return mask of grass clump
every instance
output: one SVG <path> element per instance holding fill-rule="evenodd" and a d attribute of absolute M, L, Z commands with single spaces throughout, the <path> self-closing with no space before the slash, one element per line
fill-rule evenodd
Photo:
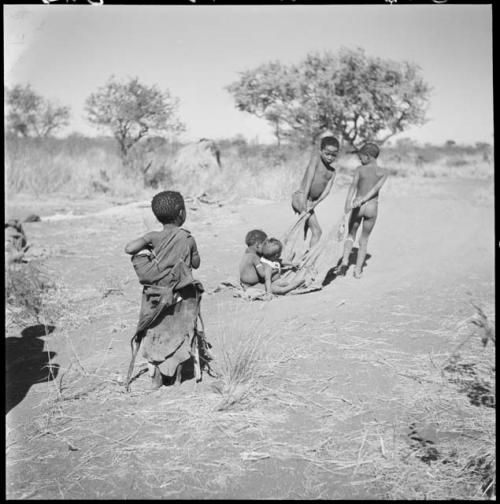
<path fill-rule="evenodd" d="M 10 321 L 18 324 L 41 323 L 45 322 L 44 306 L 48 293 L 56 287 L 50 279 L 39 263 L 35 262 L 28 263 L 16 264 L 9 265 L 6 271 L 6 281 L 5 292 L 7 313 L 11 320 Z"/>
<path fill-rule="evenodd" d="M 213 386 L 214 391 L 221 396 L 221 400 L 215 407 L 216 411 L 226 410 L 248 399 L 259 387 L 258 379 L 264 373 L 266 352 L 270 331 L 261 327 L 260 323 L 251 323 L 246 326 L 242 323 L 240 327 L 229 323 L 224 326 L 221 330 L 214 332 L 213 345 L 216 354 L 213 368 L 217 376 L 217 380 Z"/>
<path fill-rule="evenodd" d="M 34 324 L 51 325 L 58 321 L 68 313 L 68 300 L 60 286 L 48 273 L 40 261 L 33 260 L 27 263 L 11 264 L 6 267 L 5 297 L 6 301 L 6 327 L 13 325 L 24 327 Z"/>

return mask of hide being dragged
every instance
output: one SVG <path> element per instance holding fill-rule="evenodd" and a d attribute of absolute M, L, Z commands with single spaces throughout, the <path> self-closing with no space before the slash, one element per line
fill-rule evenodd
<path fill-rule="evenodd" d="M 333 225 L 312 248 L 308 249 L 307 226 L 308 213 L 303 212 L 285 234 L 281 240 L 283 244 L 282 259 L 285 262 L 293 263 L 298 267 L 282 273 L 282 279 L 289 281 L 293 281 L 295 277 L 306 270 L 305 285 L 294 290 L 289 294 L 299 294 L 322 289 L 329 273 L 333 268 L 338 258 L 342 256 L 343 244 L 348 216 L 342 212 Z"/>

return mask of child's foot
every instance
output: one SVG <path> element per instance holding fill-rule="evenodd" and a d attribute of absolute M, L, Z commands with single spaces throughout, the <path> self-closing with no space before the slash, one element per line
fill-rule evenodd
<path fill-rule="evenodd" d="M 200 343 L 200 356 L 205 359 L 203 360 L 210 361 L 215 359 L 215 358 L 214 354 L 209 349 L 213 346 L 205 340 L 203 339 Z"/>
<path fill-rule="evenodd" d="M 354 278 L 359 279 L 362 277 L 362 273 L 360 271 L 356 270 L 354 270 L 353 274 Z"/>
<path fill-rule="evenodd" d="M 348 266 L 344 264 L 341 264 L 334 268 L 333 273 L 337 276 L 345 276 L 348 268 Z"/>

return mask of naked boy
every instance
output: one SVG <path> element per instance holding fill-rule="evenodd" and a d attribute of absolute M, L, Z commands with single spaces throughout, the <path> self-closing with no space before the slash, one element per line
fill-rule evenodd
<path fill-rule="evenodd" d="M 315 152 L 312 156 L 305 173 L 299 190 L 292 194 L 292 207 L 296 213 L 310 212 L 311 216 L 306 221 L 304 232 L 306 233 L 309 227 L 311 230 L 310 249 L 320 240 L 322 232 L 314 210 L 317 205 L 328 196 L 334 182 L 336 171 L 334 164 L 337 158 L 339 150 L 339 142 L 334 136 L 326 136 L 321 139 L 319 152 Z"/>
<path fill-rule="evenodd" d="M 357 152 L 362 165 L 356 168 L 353 180 L 349 188 L 345 204 L 345 213 L 351 212 L 349 220 L 348 236 L 345 241 L 342 262 L 335 270 L 336 275 L 345 275 L 348 268 L 349 257 L 358 229 L 361 225 L 361 235 L 359 239 L 359 249 L 354 274 L 354 278 L 361 278 L 363 265 L 366 257 L 368 240 L 377 219 L 379 190 L 385 182 L 388 175 L 386 170 L 378 166 L 377 159 L 380 151 L 378 146 L 373 143 L 367 143 Z"/>

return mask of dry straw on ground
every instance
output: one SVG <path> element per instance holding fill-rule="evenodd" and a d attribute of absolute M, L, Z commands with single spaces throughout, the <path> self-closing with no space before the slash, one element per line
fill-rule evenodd
<path fill-rule="evenodd" d="M 480 335 L 476 331 L 464 334 L 459 330 L 465 326 L 458 324 L 456 338 L 459 342 L 450 352 L 415 365 L 417 381 L 408 382 L 408 389 L 400 398 L 399 428 L 397 422 L 383 426 L 377 424 L 371 429 L 366 451 L 382 455 L 370 469 L 374 477 L 379 478 L 381 486 L 389 499 L 492 499 L 496 498 L 495 411 L 494 387 L 495 378 L 494 345 L 485 346 L 483 342 L 494 334 L 494 322 L 489 320 L 482 308 L 474 308 L 478 311 L 465 322 L 480 320 Z M 408 373 L 407 367 L 393 364 L 395 372 Z"/>
<path fill-rule="evenodd" d="M 218 379 L 212 381 L 213 391 L 184 386 L 147 393 L 147 378 L 141 379 L 132 394 L 126 394 L 119 378 L 103 364 L 104 354 L 97 360 L 74 353 L 70 367 L 61 370 L 58 382 L 50 381 L 38 421 L 28 433 L 29 444 L 20 443 L 9 447 L 8 470 L 14 475 L 17 464 L 22 464 L 24 474 L 38 474 L 37 456 L 56 456 L 65 449 L 70 461 L 63 471 L 34 479 L 23 487 L 24 494 L 37 498 L 50 497 L 78 498 L 91 482 L 103 484 L 100 496 L 122 498 L 133 494 L 148 498 L 188 496 L 219 497 L 258 462 L 272 459 L 274 464 L 298 464 L 302 469 L 300 487 L 290 488 L 288 498 L 327 498 L 332 495 L 327 481 L 350 481 L 351 490 L 366 485 L 389 499 L 476 499 L 493 498 L 495 494 L 495 409 L 474 405 L 456 382 L 456 372 L 445 370 L 454 351 L 467 337 L 467 343 L 460 346 L 461 363 L 475 359 L 477 374 L 481 362 L 491 375 L 492 345 L 482 346 L 481 335 L 457 334 L 449 353 L 437 355 L 413 355 L 394 351 L 381 339 L 368 341 L 346 335 L 339 344 L 339 351 L 349 352 L 364 364 L 381 366 L 401 384 L 393 397 L 368 397 L 363 401 L 354 401 L 331 395 L 328 382 L 315 384 L 314 388 L 326 400 L 318 400 L 302 387 L 294 388 L 291 384 L 309 383 L 310 378 L 294 372 L 293 379 L 277 378 L 277 370 L 298 360 L 311 360 L 315 348 L 309 340 L 299 347 L 283 349 L 281 354 L 269 344 L 275 337 L 286 337 L 284 330 L 267 332 L 262 325 L 252 322 L 252 309 L 245 304 L 231 323 L 222 317 L 226 309 L 223 302 L 219 308 L 221 316 L 207 329 L 216 355 Z M 309 418 L 307 429 L 295 433 L 293 438 L 283 438 L 281 425 L 299 412 Z M 384 419 L 382 404 L 386 400 L 388 416 Z M 375 407 L 381 416 L 375 420 L 372 414 Z M 490 324 L 489 310 L 482 309 Z"/>

